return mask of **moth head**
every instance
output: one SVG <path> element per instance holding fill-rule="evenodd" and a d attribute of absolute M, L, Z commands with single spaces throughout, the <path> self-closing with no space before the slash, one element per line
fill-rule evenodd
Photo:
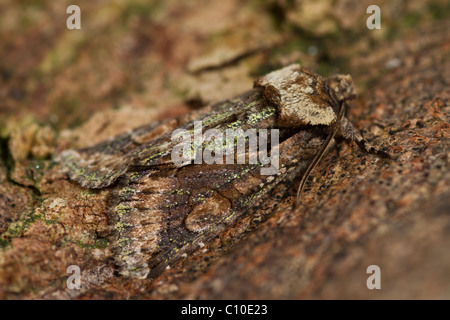
<path fill-rule="evenodd" d="M 340 103 L 352 100 L 356 98 L 356 91 L 353 84 L 352 77 L 349 75 L 336 75 L 329 78 L 328 77 L 328 81 L 330 89 L 334 94 L 339 102 Z"/>
<path fill-rule="evenodd" d="M 304 68 L 297 64 L 293 64 L 282 69 L 270 73 L 257 79 L 253 86 L 257 88 L 263 88 L 263 97 L 267 100 L 274 104 L 278 112 L 278 117 L 277 124 L 282 127 L 292 127 L 308 125 L 329 125 L 336 121 L 337 117 L 332 106 L 336 104 L 330 96 L 327 81 L 318 75 Z"/>

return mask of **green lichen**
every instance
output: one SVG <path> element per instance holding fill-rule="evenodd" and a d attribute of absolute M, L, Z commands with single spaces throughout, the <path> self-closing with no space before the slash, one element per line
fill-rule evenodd
<path fill-rule="evenodd" d="M 45 220 L 42 218 L 44 218 L 42 214 L 37 214 L 33 213 L 24 219 L 19 221 L 14 222 L 10 224 L 9 223 L 8 229 L 0 236 L 3 238 L 14 238 L 22 236 L 24 231 L 33 223 L 38 220 Z M 52 220 L 47 220 L 50 221 Z"/>
<path fill-rule="evenodd" d="M 87 190 L 82 190 L 81 193 L 82 198 L 85 198 L 86 199 L 92 196 L 97 194 L 99 192 L 93 189 L 85 189 Z"/>
<path fill-rule="evenodd" d="M 98 175 L 97 177 L 97 172 L 93 172 L 85 176 L 86 179 L 90 181 L 98 181 L 99 179 Z"/>
<path fill-rule="evenodd" d="M 11 242 L 7 240 L 0 237 L 0 249 L 8 247 L 11 243 Z"/>
<path fill-rule="evenodd" d="M 117 222 L 115 226 L 117 231 L 121 233 L 125 231 L 128 228 L 133 226 L 129 223 L 127 223 Z"/>
<path fill-rule="evenodd" d="M 120 237 L 117 241 L 118 246 L 123 247 L 125 247 L 129 245 L 131 241 L 129 238 L 123 237 L 121 239 Z"/>
<path fill-rule="evenodd" d="M 138 172 L 135 172 L 131 173 L 129 177 L 130 181 L 130 182 L 134 182 L 138 181 L 140 177 L 140 173 Z"/>
<path fill-rule="evenodd" d="M 147 165 L 151 164 L 152 160 L 153 160 L 163 155 L 167 151 L 163 151 L 156 153 L 145 159 L 145 164 Z"/>
<path fill-rule="evenodd" d="M 186 194 L 189 195 L 192 193 L 188 190 L 182 189 L 175 189 L 170 192 L 173 194 L 182 195 Z"/>
<path fill-rule="evenodd" d="M 129 255 L 132 254 L 132 251 L 128 250 L 124 251 L 122 251 L 121 254 L 121 258 L 124 262 L 125 261 L 127 260 Z"/>
<path fill-rule="evenodd" d="M 75 174 L 78 176 L 84 176 L 86 172 L 86 169 L 84 168 L 80 169 L 75 170 Z M 74 165 L 70 165 L 71 168 L 75 166 Z"/>
<path fill-rule="evenodd" d="M 115 209 L 115 210 L 119 217 L 121 217 L 126 214 L 130 212 L 131 210 L 132 209 L 128 206 L 121 203 L 122 204 L 117 205 Z"/>
<path fill-rule="evenodd" d="M 128 198 L 135 194 L 135 190 L 132 188 L 127 186 L 127 187 L 122 188 L 119 192 L 119 197 L 123 200 Z"/>
<path fill-rule="evenodd" d="M 274 115 L 275 115 L 276 111 L 276 109 L 272 107 L 268 107 L 264 109 L 257 113 L 252 114 L 246 119 L 248 125 L 254 126 L 258 123 L 269 118 Z"/>

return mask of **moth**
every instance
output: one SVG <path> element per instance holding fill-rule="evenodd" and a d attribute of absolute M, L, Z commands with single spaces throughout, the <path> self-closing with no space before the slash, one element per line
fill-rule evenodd
<path fill-rule="evenodd" d="M 337 135 L 357 143 L 363 151 L 387 155 L 371 146 L 344 116 L 350 102 L 356 97 L 351 75 L 338 75 L 325 79 L 296 63 L 258 78 L 252 89 L 232 99 L 213 104 L 179 117 L 147 125 L 88 148 L 64 151 L 58 158 L 62 169 L 70 178 L 85 188 L 94 189 L 108 188 L 110 196 L 109 220 L 116 263 L 122 275 L 137 278 L 155 277 L 172 265 L 207 244 L 251 209 L 259 206 L 280 182 L 291 183 L 301 177 L 297 201 L 309 175 Z M 193 133 L 196 121 L 201 121 L 203 131 L 214 129 L 224 133 L 229 128 L 277 130 L 279 141 L 277 145 L 278 168 L 274 174 L 262 175 L 261 168 L 272 164 L 252 163 L 195 164 L 193 160 L 176 165 L 171 157 L 179 141 L 173 139 L 173 131 L 182 129 L 186 132 Z M 198 151 L 206 150 L 215 142 L 214 151 L 224 147 L 223 141 L 205 141 L 196 147 Z M 267 139 L 269 151 L 273 152 L 275 147 L 271 139 Z M 244 152 L 249 159 L 252 151 L 247 147 Z"/>

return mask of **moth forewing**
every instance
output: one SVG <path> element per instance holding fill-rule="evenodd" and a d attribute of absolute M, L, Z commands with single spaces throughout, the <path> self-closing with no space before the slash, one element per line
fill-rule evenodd
<path fill-rule="evenodd" d="M 142 268 L 150 271 L 149 276 L 154 277 L 186 256 L 196 250 L 200 249 L 246 213 L 249 209 L 259 206 L 279 182 L 290 183 L 304 170 L 319 146 L 324 141 L 322 135 L 305 131 L 301 131 L 281 143 L 279 152 L 280 168 L 276 175 L 261 175 L 261 165 L 211 165 L 207 168 L 193 165 L 181 168 L 170 178 L 175 179 L 177 188 L 164 194 L 164 198 L 169 201 L 154 209 L 157 214 L 166 218 L 166 229 L 161 234 L 160 241 L 153 251 L 145 252 L 141 250 L 135 250 L 131 264 L 126 264 L 130 248 L 139 248 L 139 244 L 132 240 L 123 251 L 120 247 L 117 253 L 120 261 L 124 261 L 126 270 L 122 269 L 122 273 L 134 276 L 133 272 L 137 272 Z M 119 235 L 117 243 L 122 242 L 124 238 L 130 238 L 127 231 L 123 230 Z M 121 201 L 120 207 L 133 207 L 128 201 Z M 130 228 L 130 232 L 135 232 L 134 228 Z"/>

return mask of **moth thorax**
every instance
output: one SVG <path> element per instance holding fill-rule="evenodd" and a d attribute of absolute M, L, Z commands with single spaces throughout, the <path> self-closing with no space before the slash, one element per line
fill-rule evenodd
<path fill-rule="evenodd" d="M 287 127 L 309 125 L 329 125 L 336 121 L 336 115 L 332 107 L 333 101 L 329 95 L 328 88 L 324 79 L 318 75 L 305 69 L 301 68 L 299 64 L 294 64 L 277 71 L 268 74 L 260 78 L 255 81 L 255 87 L 260 87 L 264 88 L 263 93 L 264 98 L 270 101 L 277 107 L 279 116 L 277 124 L 283 127 Z"/>

